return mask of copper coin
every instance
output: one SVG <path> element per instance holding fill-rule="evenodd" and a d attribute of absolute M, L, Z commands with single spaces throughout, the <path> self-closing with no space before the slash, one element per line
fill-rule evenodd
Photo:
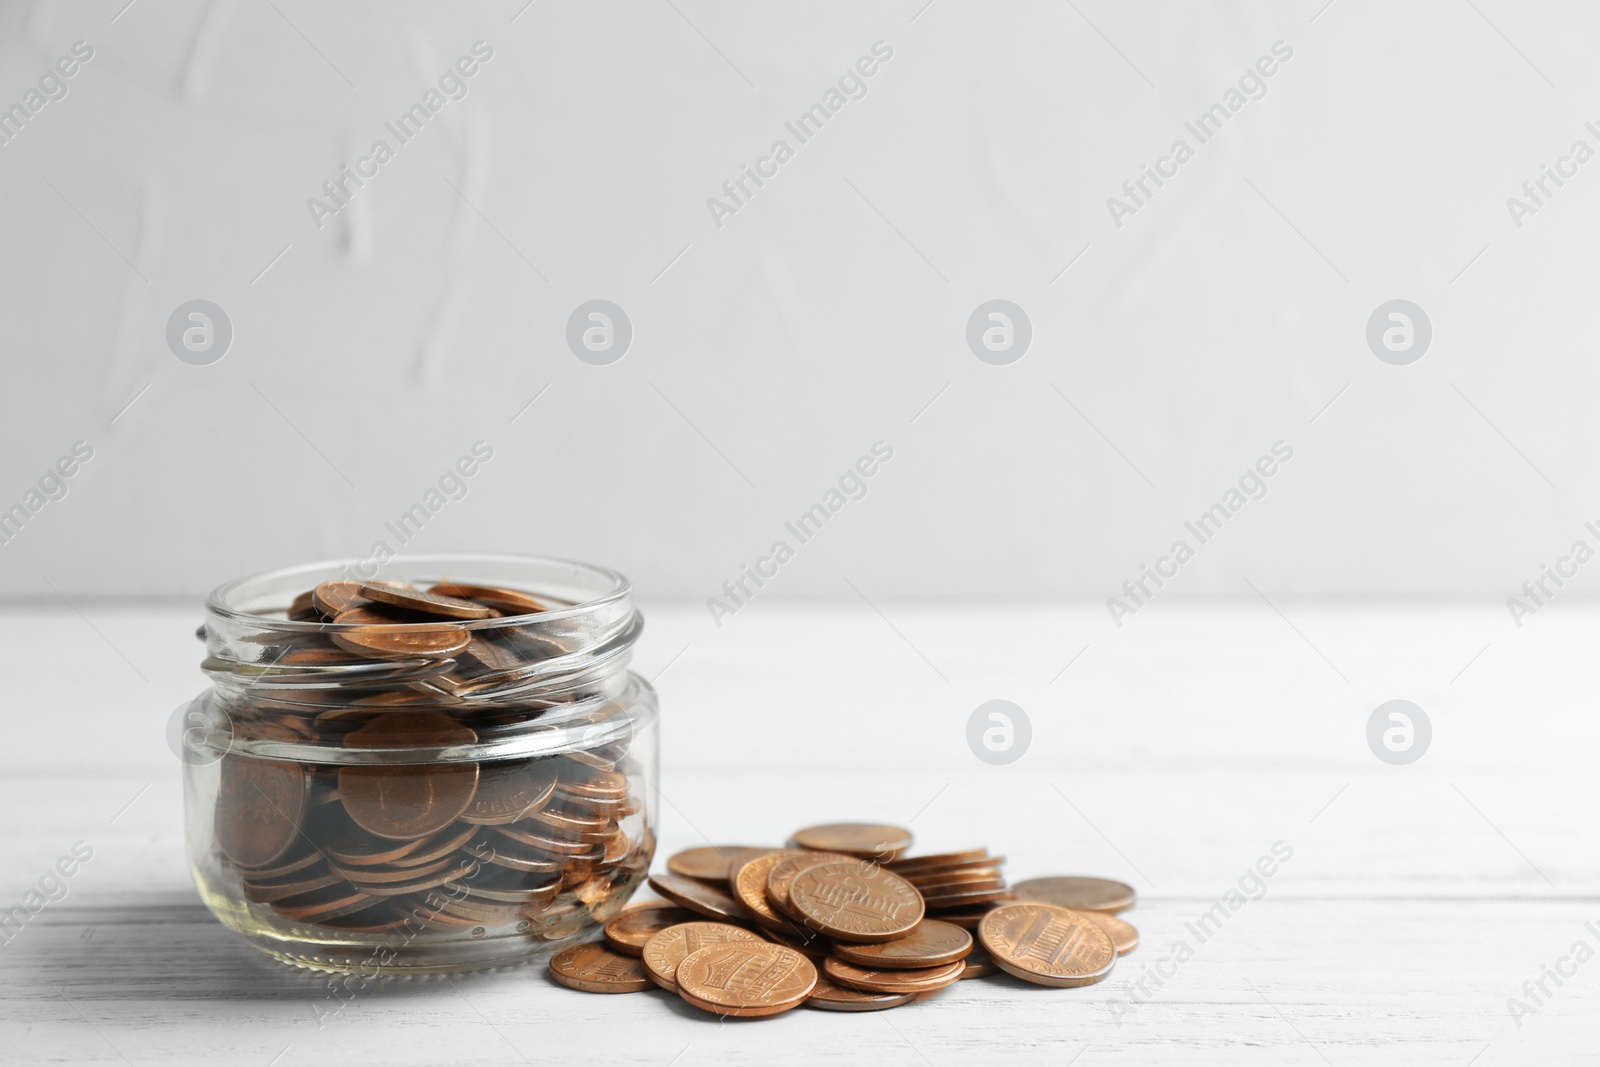
<path fill-rule="evenodd" d="M 992 910 L 1001 904 L 997 902 L 980 904 L 957 908 L 940 909 L 934 917 L 940 921 L 960 926 L 969 930 L 976 930 L 982 919 Z"/>
<path fill-rule="evenodd" d="M 1127 922 L 1108 913 L 1102 912 L 1085 911 L 1081 912 L 1108 933 L 1119 956 L 1125 955 L 1134 950 L 1139 944 L 1139 934 L 1136 928 Z"/>
<path fill-rule="evenodd" d="M 304 872 L 279 882 L 260 882 L 250 879 L 242 880 L 242 892 L 246 899 L 258 903 L 269 903 L 300 896 L 328 887 L 346 884 L 346 879 L 341 875 L 326 868 L 319 868 L 313 871 Z"/>
<path fill-rule="evenodd" d="M 419 842 L 416 849 L 390 863 L 397 868 L 413 868 L 429 864 L 439 859 L 447 857 L 461 849 L 478 834 L 477 827 L 462 823 L 450 826 L 436 834 Z"/>
<path fill-rule="evenodd" d="M 363 656 L 444 658 L 462 652 L 471 643 L 471 633 L 456 626 L 443 623 L 414 622 L 391 613 L 381 613 L 369 608 L 357 608 L 335 617 L 334 623 L 352 628 L 328 634 L 332 641 L 347 651 Z"/>
<path fill-rule="evenodd" d="M 465 851 L 481 862 L 524 873 L 553 874 L 562 872 L 565 865 L 561 858 L 542 851 L 529 850 L 508 841 L 491 841 L 481 838 Z"/>
<path fill-rule="evenodd" d="M 538 763 L 520 762 L 480 764 L 480 775 L 477 789 L 471 803 L 461 817 L 467 822 L 479 825 L 501 825 L 517 821 L 545 807 L 553 795 L 557 784 L 554 773 Z"/>
<path fill-rule="evenodd" d="M 814 826 L 795 832 L 792 839 L 798 847 L 818 851 L 835 852 L 865 858 L 884 860 L 893 859 L 910 846 L 913 838 L 909 830 L 886 825 L 842 823 Z"/>
<path fill-rule="evenodd" d="M 986 847 L 947 853 L 908 857 L 887 862 L 884 865 L 896 873 L 905 874 L 913 872 L 923 872 L 931 869 L 951 867 L 959 867 L 969 864 L 984 866 L 995 865 L 1002 861 L 1002 857 L 989 857 Z"/>
<path fill-rule="evenodd" d="M 1096 983 L 1108 975 L 1118 955 L 1109 935 L 1089 917 L 1077 911 L 1045 903 L 1016 903 L 999 906 L 986 915 L 978 927 L 979 941 L 999 968 L 1023 980 L 1056 987 L 1074 987 Z"/>
<path fill-rule="evenodd" d="M 497 610 L 508 616 L 540 613 L 550 610 L 544 603 L 526 594 L 513 590 L 502 588 L 446 582 L 434 584 L 429 590 L 430 593 L 441 596 L 473 601 Z"/>
<path fill-rule="evenodd" d="M 310 831 L 328 859 L 342 866 L 362 866 L 393 863 L 419 849 L 426 842 L 424 838 L 399 842 L 374 836 L 354 823 L 341 806 L 330 811 L 338 814 L 313 826 Z"/>
<path fill-rule="evenodd" d="M 675 976 L 679 965 L 689 954 L 711 945 L 737 941 L 760 941 L 760 936 L 744 928 L 723 923 L 692 921 L 671 926 L 654 933 L 642 947 L 641 955 L 647 974 L 659 986 L 673 992 L 677 991 Z"/>
<path fill-rule="evenodd" d="M 477 763 L 440 763 L 419 765 L 344 766 L 338 774 L 343 806 L 354 822 L 379 837 L 406 841 L 438 832 L 457 820 L 472 804 L 480 772 Z M 345 748 L 451 748 L 474 744 L 477 734 L 441 712 L 385 712 L 343 738 Z"/>
<path fill-rule="evenodd" d="M 965 967 L 964 961 L 959 960 L 940 966 L 913 970 L 897 969 L 879 969 L 858 966 L 830 956 L 823 964 L 824 973 L 834 982 L 849 988 L 878 993 L 923 993 L 938 990 L 959 980 Z"/>
<path fill-rule="evenodd" d="M 1002 901 L 1014 899 L 1009 889 L 1003 883 L 985 888 L 973 889 L 929 891 L 923 894 L 926 907 L 930 909 L 957 908 L 983 903 Z"/>
<path fill-rule="evenodd" d="M 670 874 L 662 875 L 649 876 L 649 884 L 657 893 L 689 910 L 713 919 L 738 923 L 749 921 L 749 914 L 740 903 L 725 891 L 709 883 L 690 878 Z"/>
<path fill-rule="evenodd" d="M 845 962 L 872 969 L 911 969 L 940 967 L 964 958 L 974 949 L 974 939 L 964 928 L 932 919 L 924 919 L 908 936 L 893 941 L 871 944 L 853 944 L 841 942 L 834 947 L 833 954 Z"/>
<path fill-rule="evenodd" d="M 765 939 L 800 952 L 814 961 L 819 961 L 830 955 L 835 942 L 797 924 L 781 931 L 775 929 L 763 928 L 759 932 Z"/>
<path fill-rule="evenodd" d="M 289 761 L 263 759 L 230 752 L 223 757 L 214 820 L 217 847 L 239 867 L 266 867 L 280 858 L 297 842 L 307 808 L 310 777 L 307 766 Z"/>
<path fill-rule="evenodd" d="M 691 1005 L 725 1016 L 758 1017 L 776 1014 L 804 1003 L 814 988 L 818 977 L 816 967 L 803 955 L 791 949 L 765 941 L 733 941 L 707 946 L 687 955 L 678 965 L 675 977 L 679 995 Z"/>
<path fill-rule="evenodd" d="M 790 900 L 789 889 L 794 877 L 807 868 L 831 862 L 848 862 L 853 858 L 840 853 L 799 851 L 789 853 L 770 869 L 766 887 L 767 897 L 776 913 L 803 920 L 803 916 L 796 913 Z"/>
<path fill-rule="evenodd" d="M 915 999 L 915 994 L 906 993 L 900 994 L 873 993 L 851 989 L 834 983 L 826 975 L 821 974 L 805 1006 L 825 1010 L 848 1012 L 857 1012 L 883 1010 L 903 1005 Z"/>
<path fill-rule="evenodd" d="M 377 898 L 343 884 L 272 904 L 273 908 L 285 917 L 299 921 L 313 922 L 340 917 L 368 908 L 378 903 Z"/>
<path fill-rule="evenodd" d="M 986 888 L 993 884 L 1004 884 L 999 868 L 981 868 L 968 871 L 962 871 L 932 875 L 920 875 L 902 872 L 896 872 L 924 892 L 948 887 L 963 886 L 969 888 Z"/>
<path fill-rule="evenodd" d="M 241 869 L 241 874 L 249 880 L 260 882 L 278 881 L 320 862 L 325 858 L 323 854 L 306 844 L 302 834 L 302 842 L 270 866 Z"/>
<path fill-rule="evenodd" d="M 824 864 L 801 871 L 790 884 L 790 900 L 812 928 L 837 940 L 869 943 L 893 940 L 908 935 L 924 917 L 924 903 L 916 889 L 903 879 L 872 863 L 856 861 Z"/>
<path fill-rule="evenodd" d="M 677 875 L 722 883 L 726 882 L 733 866 L 755 856 L 771 851 L 770 849 L 744 846 L 704 846 L 681 851 L 668 859 L 667 864 L 669 871 Z"/>
<path fill-rule="evenodd" d="M 619 953 L 632 956 L 640 955 L 647 941 L 656 934 L 672 926 L 695 921 L 698 915 L 667 901 L 650 901 L 630 906 L 604 924 L 604 937 L 608 947 Z"/>
<path fill-rule="evenodd" d="M 469 600 L 411 588 L 399 588 L 383 583 L 369 583 L 360 584 L 359 593 L 370 600 L 407 610 L 426 614 L 467 620 L 489 618 L 495 616 L 495 609 Z"/>
<path fill-rule="evenodd" d="M 598 993 L 626 993 L 644 991 L 653 987 L 639 959 L 619 954 L 597 943 L 590 942 L 570 947 L 551 957 L 548 966 L 552 978 L 560 984 L 583 991 Z"/>
<path fill-rule="evenodd" d="M 323 616 L 334 618 L 343 613 L 365 605 L 370 601 L 360 594 L 360 583 L 352 581 L 330 581 L 319 584 L 310 594 L 310 602 Z"/>
<path fill-rule="evenodd" d="M 556 856 L 564 856 L 573 859 L 599 860 L 605 853 L 604 842 L 575 841 L 552 837 L 522 829 L 518 826 L 491 826 L 492 832 L 526 848 Z"/>
<path fill-rule="evenodd" d="M 757 923 L 770 929 L 787 930 L 793 925 L 789 920 L 775 911 L 768 897 L 767 888 L 770 873 L 779 863 L 796 854 L 788 851 L 774 851 L 747 860 L 732 869 L 728 881 L 731 893 L 747 910 Z"/>
<path fill-rule="evenodd" d="M 600 801 L 625 802 L 630 794 L 627 776 L 615 771 L 596 772 L 585 769 L 589 777 L 575 780 L 562 777 L 558 782 L 558 793 L 564 796 L 571 796 Z"/>
<path fill-rule="evenodd" d="M 1012 886 L 1013 895 L 1019 900 L 1047 903 L 1070 909 L 1100 911 L 1115 913 L 1131 907 L 1136 903 L 1136 892 L 1132 887 L 1118 881 L 1091 877 L 1058 876 L 1029 879 Z"/>
<path fill-rule="evenodd" d="M 321 614 L 312 602 L 313 591 L 306 591 L 296 596 L 286 610 L 286 617 L 291 620 L 298 621 L 313 621 L 318 619 Z M 196 635 L 205 640 L 204 627 Z"/>
<path fill-rule="evenodd" d="M 332 870 L 351 883 L 365 887 L 369 885 L 405 884 L 422 880 L 447 868 L 454 861 L 452 856 L 445 857 L 417 867 L 401 868 L 386 866 L 373 866 L 344 868 L 333 865 Z"/>
<path fill-rule="evenodd" d="M 601 841 L 608 840 L 612 831 L 612 822 L 609 817 L 587 817 L 577 816 L 551 808 L 543 808 L 530 814 L 531 822 L 550 829 L 541 831 L 563 840 L 588 841 Z M 539 829 L 530 825 L 530 830 Z"/>
<path fill-rule="evenodd" d="M 966 965 L 960 978 L 965 979 L 982 977 L 998 973 L 1002 973 L 985 951 L 978 949 L 962 961 Z"/>

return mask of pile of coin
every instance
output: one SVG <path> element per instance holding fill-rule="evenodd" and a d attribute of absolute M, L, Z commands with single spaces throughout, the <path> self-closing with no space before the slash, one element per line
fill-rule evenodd
<path fill-rule="evenodd" d="M 440 583 L 426 589 L 404 583 L 333 581 L 298 596 L 284 614 L 290 621 L 339 623 L 332 629 L 263 626 L 248 638 L 261 650 L 243 684 L 228 685 L 218 706 L 233 748 L 222 756 L 212 826 L 212 860 L 220 872 L 233 872 L 243 907 L 264 907 L 288 922 L 353 936 L 451 930 L 475 938 L 510 933 L 553 941 L 611 916 L 644 877 L 655 846 L 643 813 L 641 768 L 630 754 L 629 716 L 588 679 L 541 684 L 567 649 L 544 631 L 510 617 L 543 613 L 559 603 L 507 589 Z M 530 757 L 473 760 L 471 751 L 555 725 L 570 734 L 574 718 L 594 743 Z M 282 742 L 330 752 L 328 763 L 246 755 L 251 742 Z M 250 649 L 222 660 L 235 680 Z M 462 628 L 460 622 L 503 618 L 504 626 Z M 361 754 L 360 760 L 332 759 L 333 750 Z"/>
<path fill-rule="evenodd" d="M 1112 914 L 1133 906 L 1136 894 L 1125 884 L 1100 878 L 1046 877 L 1007 886 L 1000 870 L 1004 859 L 982 849 L 909 857 L 910 831 L 876 824 L 830 824 L 797 831 L 784 849 L 715 845 L 681 852 L 668 859 L 668 873 L 651 875 L 650 886 L 664 899 L 635 904 L 605 923 L 603 941 L 572 946 L 550 958 L 549 973 L 562 985 L 590 992 L 620 993 L 662 988 L 701 1009 L 726 1017 L 767 1017 L 801 1005 L 840 1012 L 880 1010 L 931 997 L 958 981 L 1002 972 L 1039 985 L 1069 987 L 1097 983 L 1109 974 L 1117 957 L 1137 947 L 1137 930 Z"/>

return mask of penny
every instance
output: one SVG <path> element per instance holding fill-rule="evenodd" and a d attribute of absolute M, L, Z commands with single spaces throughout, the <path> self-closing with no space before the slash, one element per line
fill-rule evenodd
<path fill-rule="evenodd" d="M 331 640 L 345 650 L 356 655 L 386 658 L 417 656 L 435 658 L 453 656 L 468 647 L 472 636 L 469 632 L 451 624 L 410 621 L 390 613 L 381 613 L 368 608 L 357 608 L 335 617 L 334 623 L 350 628 L 329 633 Z"/>
<path fill-rule="evenodd" d="M 648 976 L 659 986 L 673 992 L 677 991 L 675 976 L 680 963 L 690 954 L 708 946 L 737 941 L 760 941 L 759 936 L 744 928 L 723 923 L 692 921 L 666 927 L 649 938 L 642 947 L 641 956 Z"/>
<path fill-rule="evenodd" d="M 400 588 L 384 583 L 365 582 L 360 584 L 359 593 L 370 600 L 411 611 L 466 620 L 490 618 L 496 613 L 494 609 L 470 600 L 423 591 L 410 587 Z"/>
<path fill-rule="evenodd" d="M 924 903 L 916 889 L 903 879 L 871 863 L 857 861 L 824 864 L 801 871 L 790 884 L 790 900 L 812 928 L 837 940 L 868 943 L 893 940 L 908 935 L 924 917 Z"/>
<path fill-rule="evenodd" d="M 269 903 L 300 896 L 322 889 L 346 883 L 346 879 L 338 873 L 324 869 L 314 872 L 305 872 L 289 880 L 275 883 L 264 883 L 249 879 L 242 881 L 242 890 L 246 899 L 259 903 Z"/>
<path fill-rule="evenodd" d="M 891 970 L 858 966 L 830 956 L 823 964 L 824 974 L 837 984 L 867 992 L 888 993 L 923 993 L 938 990 L 959 980 L 965 968 L 964 961 L 958 960 L 941 966 L 911 970 Z"/>
<path fill-rule="evenodd" d="M 795 876 L 802 870 L 825 863 L 849 861 L 853 858 L 840 853 L 800 851 L 789 853 L 769 870 L 765 894 L 775 912 L 796 919 L 805 918 L 796 913 L 790 900 L 790 886 Z"/>
<path fill-rule="evenodd" d="M 1139 933 L 1135 927 L 1123 920 L 1107 913 L 1101 912 L 1086 911 L 1081 912 L 1103 929 L 1110 937 L 1119 956 L 1125 955 L 1134 950 L 1139 944 Z"/>
<path fill-rule="evenodd" d="M 604 937 L 608 947 L 619 953 L 634 956 L 640 955 L 647 941 L 656 934 L 672 926 L 692 922 L 698 918 L 697 914 L 667 901 L 650 901 L 628 907 L 604 924 Z"/>
<path fill-rule="evenodd" d="M 1076 987 L 1100 981 L 1109 974 L 1118 955 L 1109 935 L 1087 915 L 1049 903 L 1010 903 L 993 909 L 978 926 L 978 938 L 997 966 L 1009 974 L 1034 983 L 1058 987 Z"/>
<path fill-rule="evenodd" d="M 550 610 L 544 603 L 532 597 L 514 590 L 477 585 L 443 582 L 432 585 L 428 592 L 436 595 L 473 601 L 497 610 L 508 616 L 540 613 Z"/>
<path fill-rule="evenodd" d="M 310 602 L 322 615 L 331 618 L 367 604 L 369 600 L 360 594 L 360 583 L 352 581 L 330 581 L 319 584 L 310 594 Z"/>
<path fill-rule="evenodd" d="M 806 1006 L 825 1010 L 851 1012 L 883 1010 L 899 1006 L 909 1002 L 915 998 L 915 994 L 906 993 L 901 994 L 872 993 L 852 989 L 835 984 L 825 974 L 819 975 L 817 983 L 806 1002 Z"/>
<path fill-rule="evenodd" d="M 286 761 L 263 759 L 231 752 L 223 756 L 214 820 L 217 847 L 239 867 L 264 867 L 279 859 L 296 843 L 307 808 L 310 776 L 305 765 Z"/>
<path fill-rule="evenodd" d="M 435 835 L 420 841 L 414 850 L 391 862 L 395 867 L 408 869 L 425 865 L 455 853 L 475 837 L 478 831 L 473 825 L 457 824 L 446 828 Z"/>
<path fill-rule="evenodd" d="M 726 882 L 734 865 L 772 850 L 745 846 L 705 846 L 685 850 L 670 857 L 667 862 L 668 870 L 677 875 L 709 881 Z"/>
<path fill-rule="evenodd" d="M 996 865 L 1002 861 L 1003 857 L 989 857 L 986 847 L 947 853 L 903 858 L 887 862 L 883 864 L 892 871 L 904 875 L 914 872 L 922 872 L 933 869 L 976 864 L 980 866 Z"/>
<path fill-rule="evenodd" d="M 508 825 L 490 827 L 492 832 L 530 849 L 556 856 L 563 856 L 575 859 L 599 859 L 605 854 L 604 842 L 576 841 L 562 839 Z"/>
<path fill-rule="evenodd" d="M 940 967 L 964 958 L 973 951 L 974 938 L 964 928 L 932 919 L 924 919 L 909 935 L 895 940 L 872 944 L 853 944 L 841 942 L 834 947 L 833 955 L 846 962 L 874 969 L 911 969 Z"/>
<path fill-rule="evenodd" d="M 794 833 L 793 840 L 797 846 L 810 850 L 842 853 L 863 858 L 886 860 L 893 859 L 909 847 L 912 841 L 911 832 L 894 826 L 850 823 L 813 826 Z"/>
<path fill-rule="evenodd" d="M 629 793 L 627 776 L 614 771 L 607 771 L 596 773 L 591 770 L 589 778 L 577 780 L 562 778 L 558 781 L 558 792 L 562 795 L 602 801 L 625 802 Z"/>
<path fill-rule="evenodd" d="M 657 893 L 689 910 L 714 919 L 738 923 L 748 921 L 749 914 L 740 903 L 722 889 L 696 879 L 670 874 L 649 876 L 649 884 Z"/>
<path fill-rule="evenodd" d="M 1011 891 L 1002 884 L 976 889 L 928 891 L 923 894 L 926 906 L 930 909 L 962 907 L 978 904 L 1012 899 Z"/>
<path fill-rule="evenodd" d="M 782 931 L 766 928 L 759 931 L 760 935 L 768 940 L 800 952 L 815 961 L 820 961 L 830 954 L 834 946 L 832 941 L 797 924 Z"/>
<path fill-rule="evenodd" d="M 652 984 L 639 959 L 614 952 L 600 944 L 591 942 L 570 947 L 550 957 L 548 967 L 552 978 L 560 984 L 583 991 L 598 993 L 624 993 L 644 991 L 651 988 Z"/>
<path fill-rule="evenodd" d="M 757 941 L 733 941 L 707 946 L 687 955 L 678 966 L 675 977 L 679 995 L 690 1004 L 722 1016 L 759 1017 L 780 1013 L 804 1003 L 817 983 L 817 968 L 803 954 L 771 942 Z"/>
<path fill-rule="evenodd" d="M 996 902 L 940 910 L 935 917 L 940 921 L 960 926 L 969 930 L 975 930 L 981 921 L 994 907 L 999 906 Z"/>
<path fill-rule="evenodd" d="M 547 808 L 531 813 L 530 818 L 532 822 L 549 829 L 540 831 L 546 834 L 550 833 L 562 840 L 591 841 L 609 840 L 611 820 L 607 817 L 594 818 L 575 816 L 566 812 Z"/>
<path fill-rule="evenodd" d="M 728 880 L 731 894 L 743 905 L 758 924 L 771 929 L 786 930 L 793 926 L 789 920 L 775 911 L 768 897 L 767 889 L 770 872 L 782 861 L 795 854 L 785 851 L 775 851 L 749 859 L 732 869 Z"/>
<path fill-rule="evenodd" d="M 1019 900 L 1047 903 L 1070 909 L 1100 911 L 1114 913 L 1131 908 L 1136 903 L 1136 892 L 1132 887 L 1117 881 L 1102 878 L 1057 876 L 1025 880 L 1011 887 L 1013 894 Z"/>
<path fill-rule="evenodd" d="M 241 868 L 241 873 L 246 880 L 262 883 L 279 881 L 322 861 L 326 858 L 323 853 L 302 844 L 290 850 L 270 867 Z"/>
<path fill-rule="evenodd" d="M 961 976 L 962 980 L 987 976 L 998 973 L 1002 973 L 985 951 L 978 949 L 962 961 L 965 967 Z"/>
<path fill-rule="evenodd" d="M 896 872 L 919 889 L 925 892 L 953 887 L 982 888 L 1004 884 L 999 868 L 982 868 L 969 871 L 932 875 L 920 875 L 903 872 Z"/>
<path fill-rule="evenodd" d="M 342 868 L 334 865 L 331 869 L 343 879 L 362 886 L 410 883 L 424 879 L 443 870 L 452 863 L 452 857 L 448 856 L 422 866 L 410 868 L 396 868 L 385 866 L 377 866 Z"/>
<path fill-rule="evenodd" d="M 471 806 L 480 773 L 477 763 L 437 763 L 420 765 L 342 766 L 338 781 L 343 806 L 354 822 L 376 836 L 397 840 L 408 840 L 429 835 L 449 826 Z M 344 748 L 407 748 L 446 749 L 473 744 L 477 739 L 474 731 L 439 712 L 385 712 L 343 738 Z"/>
<path fill-rule="evenodd" d="M 515 822 L 539 810 L 549 803 L 555 791 L 556 779 L 554 773 L 527 761 L 480 765 L 480 775 L 477 789 L 471 803 L 461 817 L 467 822 L 479 825 L 501 825 Z"/>

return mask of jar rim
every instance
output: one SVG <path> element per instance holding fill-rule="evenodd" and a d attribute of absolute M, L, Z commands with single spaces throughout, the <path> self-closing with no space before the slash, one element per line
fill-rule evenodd
<path fill-rule="evenodd" d="M 442 574 L 454 568 L 531 567 L 566 568 L 572 577 L 593 580 L 601 592 L 586 599 L 542 612 L 475 620 L 439 619 L 411 622 L 384 623 L 385 628 L 435 630 L 443 623 L 465 630 L 504 627 L 521 623 L 555 621 L 579 617 L 630 598 L 633 584 L 621 573 L 609 568 L 570 559 L 506 553 L 404 553 L 392 555 L 382 565 L 385 569 L 422 571 L 437 570 Z M 274 617 L 233 606 L 244 591 L 289 581 L 298 575 L 323 575 L 305 587 L 310 588 L 334 575 L 347 574 L 352 566 L 368 561 L 345 558 L 279 568 L 233 579 L 214 588 L 206 599 L 206 612 L 220 619 L 281 629 L 320 632 L 355 630 L 371 624 L 296 620 Z"/>

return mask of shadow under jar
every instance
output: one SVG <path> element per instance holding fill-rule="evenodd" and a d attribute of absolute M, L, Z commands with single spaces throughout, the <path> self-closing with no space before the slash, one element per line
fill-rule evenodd
<path fill-rule="evenodd" d="M 187 848 L 196 887 L 216 917 L 266 953 L 300 967 L 364 975 L 460 971 L 520 962 L 569 944 L 617 912 L 646 875 L 656 845 L 652 831 L 658 754 L 657 703 L 651 686 L 626 668 L 643 624 L 625 577 L 585 564 L 518 556 L 418 555 L 392 558 L 381 581 L 351 582 L 349 564 L 327 563 L 278 571 L 225 584 L 211 594 L 203 632 L 212 687 L 188 707 L 184 745 Z"/>

